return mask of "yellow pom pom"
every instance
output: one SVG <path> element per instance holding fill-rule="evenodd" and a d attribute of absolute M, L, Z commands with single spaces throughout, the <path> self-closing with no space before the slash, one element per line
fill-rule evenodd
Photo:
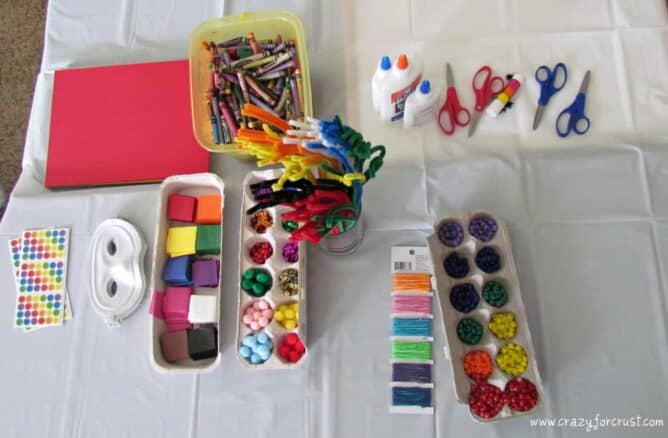
<path fill-rule="evenodd" d="M 290 330 L 296 328 L 297 324 L 296 321 L 292 320 L 288 320 L 284 322 L 284 326 L 285 328 Z"/>
<path fill-rule="evenodd" d="M 274 313 L 274 319 L 279 322 L 284 320 L 284 315 L 282 311 L 279 310 Z"/>
<path fill-rule="evenodd" d="M 294 319 L 295 317 L 295 313 L 293 310 L 289 309 L 288 309 L 284 311 L 285 318 L 288 319 Z"/>

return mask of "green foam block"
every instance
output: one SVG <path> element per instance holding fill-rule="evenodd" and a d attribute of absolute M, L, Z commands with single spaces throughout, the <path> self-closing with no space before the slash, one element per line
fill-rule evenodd
<path fill-rule="evenodd" d="M 221 231 L 222 225 L 198 225 L 197 227 L 196 250 L 197 254 L 220 254 L 220 247 Z"/>

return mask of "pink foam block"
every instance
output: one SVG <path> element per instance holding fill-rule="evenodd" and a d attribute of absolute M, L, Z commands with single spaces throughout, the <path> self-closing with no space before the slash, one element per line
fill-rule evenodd
<path fill-rule="evenodd" d="M 174 332 L 181 330 L 192 329 L 193 325 L 187 321 L 183 321 L 175 322 L 167 321 L 167 332 L 171 333 Z"/>
<path fill-rule="evenodd" d="M 163 306 L 164 297 L 165 295 L 161 292 L 157 291 L 153 291 L 153 292 L 149 309 L 149 313 L 157 318 L 164 319 Z"/>
<path fill-rule="evenodd" d="M 182 316 L 187 317 L 189 306 L 190 296 L 192 292 L 191 288 L 185 287 L 168 287 L 165 292 L 162 311 L 166 317 L 169 316 L 175 317 Z"/>

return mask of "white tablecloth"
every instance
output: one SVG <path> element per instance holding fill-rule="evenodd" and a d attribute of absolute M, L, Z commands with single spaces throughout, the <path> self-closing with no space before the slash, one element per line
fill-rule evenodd
<path fill-rule="evenodd" d="M 260 1 L 116 1 L 54 0 L 49 4 L 44 55 L 34 97 L 21 175 L 0 228 L 1 245 L 27 227 L 70 225 L 73 235 L 68 283 L 75 317 L 64 326 L 26 335 L 12 328 L 14 293 L 7 251 L 0 250 L 2 321 L 0 329 L 0 424 L 3 436 L 113 437 L 249 437 L 572 436 L 587 433 L 581 428 L 532 428 L 525 417 L 486 426 L 472 422 L 466 407 L 455 403 L 449 366 L 442 354 L 443 334 L 436 331 L 435 416 L 389 416 L 389 250 L 393 244 L 422 244 L 435 218 L 455 211 L 482 208 L 496 212 L 509 222 L 527 312 L 545 388 L 544 406 L 538 417 L 666 417 L 668 412 L 667 295 L 668 225 L 668 16 L 664 0 L 561 0 L 557 2 L 532 0 Z M 294 10 L 303 20 L 308 40 L 316 115 L 327 118 L 337 114 L 371 140 L 388 146 L 388 159 L 378 178 L 369 183 L 365 198 L 366 234 L 362 247 L 351 257 L 339 258 L 309 250 L 309 359 L 300 371 L 250 372 L 239 365 L 234 346 L 240 182 L 253 165 L 217 156 L 210 167 L 224 178 L 227 188 L 224 240 L 223 361 L 213 374 L 172 376 L 154 373 L 149 363 L 147 304 L 117 330 L 108 330 L 89 306 L 87 249 L 92 231 L 105 218 L 122 217 L 136 224 L 152 244 L 157 185 L 49 192 L 42 187 L 54 70 L 71 67 L 186 58 L 188 33 L 201 21 L 227 13 L 278 7 Z M 463 130 L 445 138 L 434 124 L 413 131 L 384 127 L 370 110 L 370 77 L 381 54 L 397 55 L 402 49 L 424 54 L 426 75 L 443 87 L 443 63 L 451 62 L 462 103 L 472 107 L 471 76 L 484 63 L 501 72 L 521 72 L 528 78 L 512 111 L 495 121 L 483 120 L 473 140 Z M 559 139 L 554 132 L 554 118 L 573 98 L 586 69 L 593 70 L 586 110 L 593 123 L 587 136 Z M 531 76 L 538 64 L 567 63 L 570 81 L 551 101 L 539 131 L 530 131 L 539 88 Z M 605 435 L 665 436 L 666 428 L 606 428 Z"/>

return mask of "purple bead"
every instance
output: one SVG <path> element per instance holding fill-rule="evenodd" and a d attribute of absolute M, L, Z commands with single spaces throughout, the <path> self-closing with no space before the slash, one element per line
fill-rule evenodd
<path fill-rule="evenodd" d="M 470 269 L 468 261 L 466 257 L 460 256 L 457 252 L 453 252 L 446 257 L 443 263 L 444 269 L 449 276 L 453 278 L 462 278 L 469 274 Z"/>
<path fill-rule="evenodd" d="M 487 273 L 493 273 L 498 271 L 501 267 L 501 257 L 493 247 L 487 246 L 479 250 L 475 258 L 476 265 L 483 271 Z"/>
<path fill-rule="evenodd" d="M 299 258 L 298 249 L 298 244 L 295 242 L 289 242 L 284 245 L 282 250 L 282 254 L 285 261 L 289 263 L 293 263 L 297 262 Z"/>
<path fill-rule="evenodd" d="M 473 284 L 469 283 L 464 283 L 453 286 L 450 293 L 450 301 L 453 307 L 458 311 L 464 313 L 468 313 L 476 308 L 480 300 L 480 298 Z"/>
<path fill-rule="evenodd" d="M 487 242 L 493 239 L 498 229 L 497 222 L 491 216 L 483 214 L 475 217 L 469 222 L 469 233 L 475 238 L 483 242 Z"/>
<path fill-rule="evenodd" d="M 440 241 L 445 245 L 449 247 L 457 247 L 462 243 L 464 235 L 463 227 L 455 220 L 446 220 L 441 223 L 438 230 L 438 236 Z"/>

